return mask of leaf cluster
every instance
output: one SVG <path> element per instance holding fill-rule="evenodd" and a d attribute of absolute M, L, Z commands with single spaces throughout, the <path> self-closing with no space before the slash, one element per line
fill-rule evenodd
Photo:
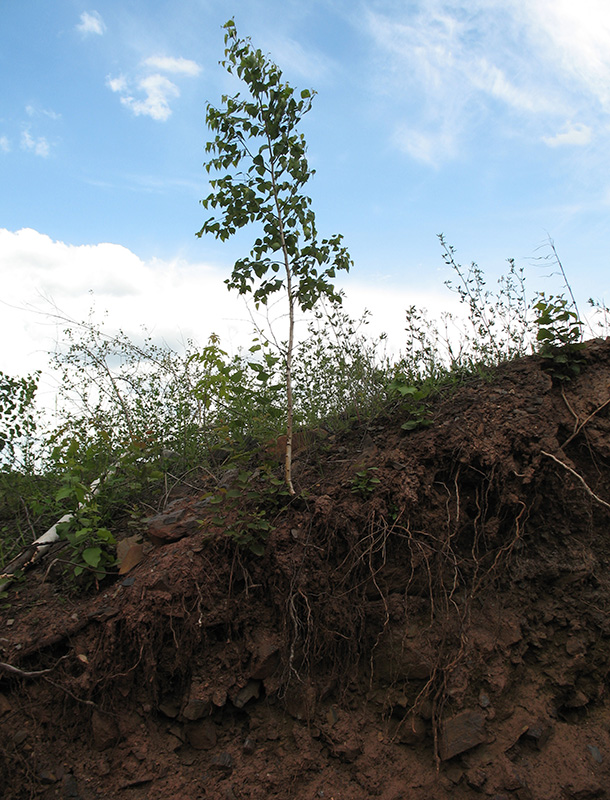
<path fill-rule="evenodd" d="M 239 546 L 247 549 L 256 555 L 263 555 L 268 537 L 275 527 L 269 517 L 270 513 L 279 513 L 290 501 L 290 494 L 283 480 L 276 477 L 269 467 L 261 469 L 257 468 L 253 471 L 242 470 L 236 475 L 231 488 L 223 488 L 207 495 L 208 502 L 218 509 L 210 523 L 220 530 L 221 534 L 230 538 Z"/>
<path fill-rule="evenodd" d="M 535 320 L 537 331 L 536 339 L 539 345 L 538 354 L 547 360 L 547 368 L 557 380 L 570 380 L 579 374 L 582 357 L 580 353 L 584 347 L 583 338 L 583 323 L 574 307 L 570 307 L 567 299 L 562 296 L 546 296 L 544 292 L 538 294 L 538 300 L 533 307 L 537 313 Z"/>
<path fill-rule="evenodd" d="M 16 377 L 10 376 L 0 371 L 0 464 L 10 464 L 18 456 L 23 454 L 23 439 L 33 435 L 36 429 L 36 424 L 34 403 L 39 381 L 40 371 L 26 377 Z"/>
<path fill-rule="evenodd" d="M 310 109 L 315 92 L 305 89 L 297 99 L 294 88 L 282 80 L 282 71 L 247 39 L 239 39 L 234 22 L 230 19 L 225 25 L 225 59 L 220 63 L 247 86 L 247 96 L 222 96 L 223 108 L 207 105 L 206 123 L 215 136 L 205 147 L 211 157 L 204 165 L 208 173 L 214 171 L 217 176 L 210 180 L 211 193 L 201 202 L 204 208 L 218 210 L 220 215 L 207 219 L 197 235 L 212 234 L 223 242 L 250 223 L 258 223 L 260 230 L 248 257 L 237 260 L 226 285 L 242 294 L 252 293 L 255 305 L 267 304 L 270 296 L 284 288 L 284 280 L 278 274 L 282 267 L 295 282 L 288 289 L 292 299 L 304 310 L 312 309 L 321 296 L 336 300 L 338 296 L 331 283 L 338 270 L 349 270 L 351 261 L 339 234 L 319 241 L 310 198 L 301 191 L 314 172 L 307 162 L 305 138 L 296 128 L 303 117 Z"/>

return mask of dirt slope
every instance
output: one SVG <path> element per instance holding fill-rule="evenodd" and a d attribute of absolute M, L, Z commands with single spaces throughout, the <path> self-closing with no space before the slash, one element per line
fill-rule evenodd
<path fill-rule="evenodd" d="M 130 571 L 87 598 L 66 598 L 42 569 L 30 573 L 1 614 L 0 660 L 21 672 L 0 668 L 0 782 L 6 798 L 251 798 L 420 800 L 481 797 L 541 800 L 607 798 L 610 785 L 610 712 L 607 696 L 610 649 L 610 341 L 588 344 L 582 372 L 574 382 L 555 383 L 535 357 L 504 365 L 491 380 L 474 381 L 432 404 L 432 426 L 405 433 L 400 414 L 304 447 L 295 464 L 295 484 L 306 492 L 282 511 L 261 472 L 243 490 L 257 495 L 262 519 L 274 525 L 262 557 L 210 533 L 220 530 L 219 510 L 202 497 L 217 489 L 210 476 L 177 491 L 169 506 L 146 524 L 144 558 Z M 223 506 L 225 526 L 239 531 L 252 509 L 240 496 Z M 236 485 L 238 475 L 223 476 L 225 488 Z"/>

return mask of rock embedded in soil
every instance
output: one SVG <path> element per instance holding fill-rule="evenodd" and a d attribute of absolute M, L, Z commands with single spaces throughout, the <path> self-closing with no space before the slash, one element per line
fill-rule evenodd
<path fill-rule="evenodd" d="M 97 751 L 102 751 L 115 745 L 118 741 L 120 736 L 118 727 L 114 719 L 107 714 L 103 714 L 96 709 L 92 712 L 91 725 L 94 747 Z"/>
<path fill-rule="evenodd" d="M 210 765 L 213 768 L 227 773 L 233 770 L 234 764 L 233 757 L 226 751 L 213 756 Z"/>
<path fill-rule="evenodd" d="M 241 709 L 251 700 L 259 698 L 261 685 L 260 680 L 249 680 L 247 684 L 241 689 L 233 699 L 233 703 L 235 707 Z"/>
<path fill-rule="evenodd" d="M 200 750 L 209 750 L 215 748 L 217 741 L 217 734 L 215 724 L 208 719 L 203 721 L 195 722 L 191 723 L 186 726 L 186 737 L 190 745 L 194 748 Z"/>
<path fill-rule="evenodd" d="M 442 761 L 446 761 L 483 743 L 487 740 L 484 715 L 477 711 L 467 710 L 443 722 L 439 745 L 439 755 Z"/>

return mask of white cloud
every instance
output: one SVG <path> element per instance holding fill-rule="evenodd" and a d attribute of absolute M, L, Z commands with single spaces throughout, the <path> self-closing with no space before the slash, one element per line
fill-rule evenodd
<path fill-rule="evenodd" d="M 510 80 L 505 71 L 488 62 L 487 58 L 481 58 L 477 63 L 473 63 L 469 77 L 474 87 L 486 93 L 518 111 L 530 112 L 534 114 L 549 113 L 554 113 L 556 109 L 552 103 L 533 87 L 526 88 L 517 86 Z"/>
<path fill-rule="evenodd" d="M 180 95 L 178 87 L 166 77 L 159 74 L 154 74 L 138 81 L 138 89 L 145 94 L 144 99 L 138 99 L 127 93 L 127 88 L 124 84 L 120 90 L 121 96 L 121 103 L 130 109 L 136 116 L 143 115 L 149 116 L 158 121 L 165 121 L 173 114 L 169 104 L 171 99 Z"/>
<path fill-rule="evenodd" d="M 270 52 L 272 61 L 278 64 L 283 72 L 293 72 L 308 80 L 320 82 L 334 69 L 334 64 L 327 56 L 319 51 L 304 47 L 301 43 L 291 38 L 278 36 L 277 38 L 267 38 L 264 44 L 266 50 Z"/>
<path fill-rule="evenodd" d="M 146 67 L 163 72 L 168 72 L 178 74 L 182 74 L 193 77 L 199 75 L 201 71 L 201 66 L 192 60 L 181 58 L 176 58 L 157 56 L 146 58 L 143 63 Z"/>
<path fill-rule="evenodd" d="M 118 93 L 126 92 L 128 89 L 127 81 L 123 75 L 116 78 L 111 78 L 107 75 L 106 84 L 113 92 L 120 92 Z"/>
<path fill-rule="evenodd" d="M 6 153 L 10 152 L 11 148 L 11 146 L 8 137 L 4 136 L 0 136 L 0 152 Z"/>
<path fill-rule="evenodd" d="M 371 89 L 397 127 L 394 142 L 415 157 L 432 162 L 427 153 L 428 143 L 436 138 L 442 142 L 453 127 L 457 132 L 451 136 L 456 145 L 446 157 L 456 157 L 469 136 L 474 138 L 481 123 L 501 135 L 518 135 L 539 142 L 549 121 L 581 116 L 583 127 L 556 143 L 566 143 L 573 136 L 583 143 L 586 127 L 593 131 L 605 122 L 603 115 L 610 111 L 610 4 L 604 0 L 527 0 L 415 0 L 402 9 L 389 0 L 378 0 L 358 21 L 373 44 L 376 63 L 371 75 Z M 405 147 L 405 127 L 410 131 L 411 144 Z"/>
<path fill-rule="evenodd" d="M 61 114 L 57 113 L 52 110 L 37 108 L 32 105 L 27 105 L 25 109 L 26 113 L 30 117 L 34 117 L 40 115 L 45 116 L 53 120 L 57 120 L 61 119 Z"/>
<path fill-rule="evenodd" d="M 93 303 L 99 315 L 107 311 L 107 326 L 110 331 L 123 330 L 134 340 L 140 340 L 143 325 L 158 342 L 164 341 L 176 348 L 189 337 L 203 347 L 212 332 L 219 334 L 224 349 L 233 352 L 252 343 L 252 324 L 243 300 L 223 284 L 229 272 L 202 262 L 194 263 L 178 259 L 144 261 L 127 248 L 116 244 L 72 245 L 56 240 L 33 229 L 24 229 L 14 232 L 0 228 L 0 274 L 3 278 L 3 291 L 0 303 L 0 337 L 12 345 L 0 350 L 0 370 L 17 376 L 48 367 L 48 352 L 52 351 L 65 326 L 45 316 L 56 307 L 76 321 L 85 320 Z M 393 347 L 400 350 L 404 341 L 405 309 L 413 304 L 429 308 L 432 315 L 456 306 L 456 301 L 444 290 L 436 294 L 406 290 L 355 282 L 350 278 L 342 278 L 347 291 L 346 310 L 358 319 L 366 307 L 373 313 L 370 333 L 386 332 Z"/>
<path fill-rule="evenodd" d="M 84 35 L 92 34 L 103 35 L 106 29 L 106 27 L 100 14 L 96 11 L 90 12 L 83 12 L 80 17 L 80 23 L 76 27 L 79 32 Z"/>
<path fill-rule="evenodd" d="M 123 75 L 116 77 L 107 77 L 106 84 L 113 92 L 118 93 L 122 104 L 133 112 L 137 116 L 143 115 L 148 116 L 158 121 L 166 121 L 172 114 L 170 101 L 180 96 L 180 89 L 176 84 L 160 72 L 156 71 L 138 79 L 130 80 Z M 195 78 L 201 71 L 201 67 L 194 61 L 182 58 L 175 58 L 156 56 L 145 59 L 140 66 L 146 71 L 150 69 L 161 70 L 172 74 Z"/>
<path fill-rule="evenodd" d="M 576 123 L 567 125 L 563 131 L 551 137 L 543 137 L 543 140 L 548 146 L 553 147 L 569 145 L 580 146 L 584 146 L 590 143 L 592 138 L 592 132 L 590 127 L 586 125 Z"/>
<path fill-rule="evenodd" d="M 22 149 L 33 152 L 38 156 L 46 158 L 50 153 L 50 146 L 46 138 L 41 136 L 36 138 L 32 137 L 30 130 L 27 128 L 22 131 L 21 144 Z"/>
<path fill-rule="evenodd" d="M 431 130 L 426 131 L 409 128 L 408 126 L 399 124 L 395 130 L 392 141 L 400 150 L 406 153 L 416 160 L 437 168 L 441 163 L 454 155 L 457 148 L 456 141 L 456 131 L 446 130 Z"/>
<path fill-rule="evenodd" d="M 0 335 L 12 345 L 0 351 L 0 370 L 15 374 L 23 374 L 48 365 L 47 351 L 53 350 L 55 336 L 63 330 L 43 315 L 52 310 L 54 304 L 67 315 L 78 321 L 86 319 L 92 303 L 101 315 L 108 310 L 108 326 L 114 330 L 121 328 L 132 337 L 141 337 L 141 327 L 145 325 L 158 341 L 164 340 L 177 348 L 183 339 L 191 337 L 203 345 L 213 331 L 221 335 L 224 345 L 231 349 L 244 342 L 251 328 L 246 309 L 236 295 L 229 293 L 223 281 L 226 276 L 217 269 L 204 263 L 188 263 L 180 259 L 144 261 L 127 248 L 117 244 L 69 245 L 30 228 L 14 232 L 0 228 L 0 274 L 4 277 L 0 318 Z"/>
<path fill-rule="evenodd" d="M 601 104 L 605 111 L 610 111 L 610 6 L 606 0 L 579 0 L 578 4 L 570 0 L 534 0 L 522 6 L 525 23 L 537 37 L 545 60 L 554 64 L 567 80 Z"/>

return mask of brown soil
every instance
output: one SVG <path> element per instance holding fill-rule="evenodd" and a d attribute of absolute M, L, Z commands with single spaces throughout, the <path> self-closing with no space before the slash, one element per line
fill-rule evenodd
<path fill-rule="evenodd" d="M 265 512 L 274 527 L 261 557 L 217 532 L 219 510 L 201 498 L 216 485 L 210 476 L 175 490 L 169 506 L 147 523 L 143 558 L 133 569 L 86 597 L 70 597 L 41 565 L 13 590 L 0 617 L 0 782 L 5 800 L 20 798 L 250 798 L 422 800 L 481 797 L 539 800 L 610 797 L 610 706 L 606 695 L 610 660 L 610 341 L 589 342 L 581 375 L 571 382 L 554 382 L 536 357 L 505 364 L 491 380 L 468 383 L 432 404 L 432 426 L 406 433 L 400 414 L 309 445 L 296 458 L 294 479 L 300 494 L 285 510 Z M 222 512 L 237 530 L 246 518 L 246 503 L 237 497 Z M 265 493 L 263 478 L 254 476 L 248 490 Z"/>

